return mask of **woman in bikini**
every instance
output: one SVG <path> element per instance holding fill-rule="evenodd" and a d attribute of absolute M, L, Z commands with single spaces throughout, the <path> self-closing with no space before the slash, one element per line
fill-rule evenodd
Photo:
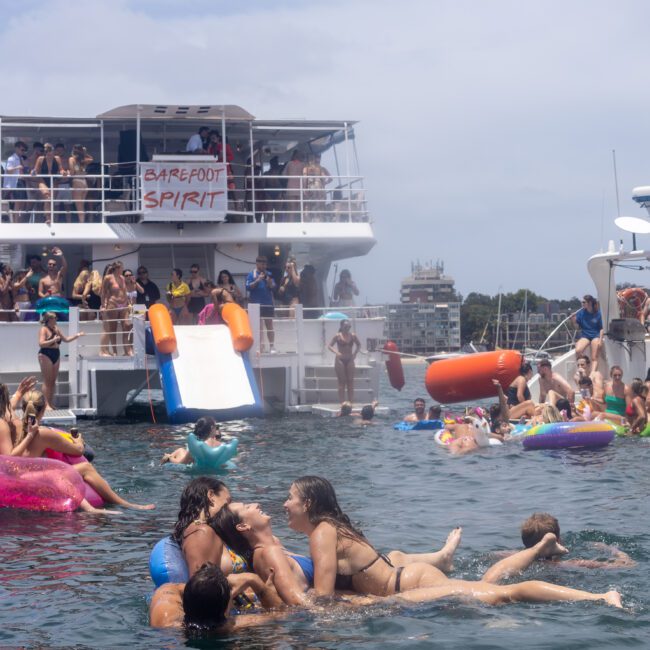
<path fill-rule="evenodd" d="M 335 354 L 335 361 L 334 365 L 338 383 L 338 391 L 340 404 L 346 401 L 346 388 L 347 390 L 347 401 L 354 404 L 354 389 L 355 359 L 360 348 L 360 342 L 356 335 L 351 330 L 351 323 L 347 318 L 341 321 L 338 333 L 334 336 L 327 348 Z"/>
<path fill-rule="evenodd" d="M 54 154 L 54 146 L 47 142 L 44 146 L 44 155 L 39 157 L 36 161 L 34 173 L 38 178 L 38 188 L 43 206 L 44 213 L 47 215 L 46 220 L 47 224 L 51 223 L 53 215 L 53 203 L 52 198 L 57 201 L 56 189 L 59 184 L 59 176 L 67 176 L 68 172 L 64 168 L 63 164 L 59 156 Z M 54 197 L 52 197 L 52 191 L 54 187 Z"/>
<path fill-rule="evenodd" d="M 72 177 L 72 197 L 80 224 L 85 222 L 85 211 L 86 199 L 88 192 L 88 184 L 86 176 L 86 169 L 89 163 L 93 162 L 93 157 L 88 154 L 85 147 L 80 144 L 75 144 L 72 149 L 72 154 L 69 159 L 69 173 Z"/>
<path fill-rule="evenodd" d="M 56 451 L 79 460 L 69 463 L 81 476 L 101 497 L 105 502 L 137 510 L 150 510 L 154 508 L 154 504 L 138 505 L 127 501 L 114 492 L 108 483 L 83 455 L 84 443 L 81 435 L 74 439 L 69 439 L 62 436 L 55 430 L 41 425 L 46 405 L 44 393 L 32 389 L 23 395 L 21 400 L 23 419 L 14 418 L 9 427 L 0 426 L 0 453 L 33 458 L 43 457 L 47 449 Z M 82 502 L 82 509 L 94 511 L 91 507 L 86 507 Z"/>
<path fill-rule="evenodd" d="M 200 272 L 200 268 L 198 264 L 193 264 L 190 268 L 190 277 L 187 283 L 191 292 L 187 307 L 191 320 L 191 324 L 197 324 L 198 316 L 204 308 L 206 303 L 205 299 L 208 294 L 205 284 L 206 280 L 202 276 Z"/>
<path fill-rule="evenodd" d="M 188 307 L 191 291 L 188 285 L 182 281 L 182 270 L 177 268 L 172 270 L 171 278 L 172 280 L 167 286 L 166 293 L 169 306 L 169 311 L 173 324 L 184 325 L 190 318 Z"/>
<path fill-rule="evenodd" d="M 133 356 L 133 336 L 132 332 L 133 326 L 133 306 L 137 301 L 138 294 L 145 294 L 144 288 L 137 281 L 132 270 L 126 269 L 123 274 L 125 282 L 128 305 L 128 317 L 122 322 L 123 332 L 123 345 L 126 356 Z"/>
<path fill-rule="evenodd" d="M 129 316 L 129 306 L 126 283 L 123 274 L 123 265 L 121 261 L 117 260 L 106 269 L 102 284 L 100 313 L 103 321 L 103 330 L 100 342 L 100 356 L 117 356 L 118 347 L 117 340 L 117 330 L 120 325 L 125 333 L 125 323 Z M 125 349 L 125 355 L 129 351 Z"/>
<path fill-rule="evenodd" d="M 45 312 L 41 320 L 42 326 L 39 332 L 39 344 L 38 359 L 43 379 L 43 390 L 46 402 L 45 409 L 52 409 L 53 400 L 60 363 L 60 345 L 62 341 L 68 343 L 75 340 L 84 335 L 83 331 L 69 337 L 64 335 L 57 326 L 57 315 L 53 312 Z"/>
<path fill-rule="evenodd" d="M 213 525 L 217 533 L 229 547 L 247 559 L 249 566 L 266 582 L 273 572 L 273 582 L 282 600 L 289 605 L 305 604 L 305 592 L 314 586 L 314 566 L 312 558 L 289 552 L 274 535 L 271 526 L 271 517 L 261 510 L 258 504 L 231 503 L 219 511 L 213 520 Z M 454 553 L 461 539 L 461 528 L 456 528 L 449 535 L 444 547 L 439 551 L 431 553 L 409 554 L 396 550 L 389 553 L 388 558 L 398 566 L 404 566 L 417 562 L 425 562 L 445 571 L 451 570 Z"/>
<path fill-rule="evenodd" d="M 185 488 L 181 497 L 179 513 L 171 537 L 180 548 L 188 567 L 189 578 L 206 563 L 212 563 L 220 567 L 224 575 L 249 571 L 246 559 L 227 547 L 213 527 L 213 518 L 225 506 L 231 502 L 231 494 L 223 482 L 213 477 L 204 476 L 192 480 Z"/>
<path fill-rule="evenodd" d="M 310 554 L 314 564 L 314 588 L 318 595 L 332 595 L 335 589 L 348 589 L 357 593 L 384 596 L 399 594 L 408 599 L 417 600 L 418 596 L 426 594 L 428 599 L 456 596 L 475 599 L 490 604 L 524 601 L 534 602 L 592 600 L 604 600 L 609 604 L 621 607 L 620 595 L 615 591 L 599 594 L 595 594 L 538 581 L 530 581 L 506 585 L 494 584 L 508 572 L 508 567 L 520 565 L 524 558 L 516 555 L 501 561 L 489 570 L 481 581 L 451 580 L 433 566 L 419 562 L 396 567 L 389 557 L 379 553 L 341 510 L 332 485 L 325 479 L 314 476 L 305 476 L 292 483 L 285 506 L 290 528 L 309 536 Z M 535 556 L 542 557 L 552 554 L 557 541 L 552 534 L 535 550 Z"/>
<path fill-rule="evenodd" d="M 626 412 L 626 408 L 632 401 L 629 388 L 623 381 L 623 369 L 619 366 L 615 365 L 610 368 L 610 380 L 605 382 L 605 412 L 604 417 L 618 425 L 625 424 Z"/>

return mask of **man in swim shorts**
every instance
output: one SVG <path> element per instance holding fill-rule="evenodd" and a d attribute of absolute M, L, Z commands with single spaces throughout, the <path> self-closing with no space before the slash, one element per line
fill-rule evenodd
<path fill-rule="evenodd" d="M 604 407 L 604 381 L 603 376 L 600 371 L 592 369 L 591 359 L 585 355 L 581 355 L 576 360 L 577 370 L 574 379 L 579 386 L 581 377 L 588 377 L 592 383 L 592 389 L 591 400 Z"/>
<path fill-rule="evenodd" d="M 414 412 L 404 417 L 404 421 L 409 422 L 416 422 L 421 421 L 427 419 L 425 399 L 421 398 L 416 398 L 414 401 Z"/>
<path fill-rule="evenodd" d="M 563 397 L 567 399 L 572 405 L 575 401 L 575 392 L 564 378 L 552 371 L 551 362 L 547 359 L 543 359 L 537 362 L 537 369 L 540 376 L 539 387 L 540 393 L 538 402 L 543 403 L 547 402 L 553 405 L 555 405 L 558 398 Z"/>

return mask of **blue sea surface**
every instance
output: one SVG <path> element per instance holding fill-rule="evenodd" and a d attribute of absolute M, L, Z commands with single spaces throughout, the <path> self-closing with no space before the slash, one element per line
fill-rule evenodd
<path fill-rule="evenodd" d="M 293 415 L 234 423 L 231 428 L 241 439 L 237 467 L 222 474 L 236 499 L 260 502 L 273 519 L 274 531 L 291 550 L 307 552 L 306 539 L 288 529 L 282 506 L 292 480 L 307 473 L 325 476 L 335 485 L 340 503 L 378 549 L 423 552 L 441 547 L 452 527 L 463 525 L 463 537 L 452 576 L 477 580 L 495 559 L 493 552 L 520 547 L 519 524 L 534 511 L 549 511 L 560 519 L 563 542 L 571 548 L 571 557 L 604 558 L 595 541 L 616 545 L 639 563 L 633 568 L 599 569 L 568 568 L 556 563 L 538 563 L 525 573 L 526 579 L 539 579 L 597 592 L 618 589 L 623 593 L 624 611 L 596 603 L 516 604 L 498 607 L 446 601 L 410 606 L 383 604 L 362 610 L 335 609 L 324 613 L 291 612 L 286 618 L 221 639 L 187 639 L 181 630 L 151 630 L 148 625 L 148 600 L 154 588 L 148 574 L 148 556 L 153 544 L 173 529 L 181 491 L 192 475 L 185 469 L 158 465 L 162 454 L 184 443 L 186 428 L 137 420 L 79 422 L 79 428 L 96 452 L 96 466 L 118 492 L 137 503 L 156 502 L 153 512 L 124 511 L 113 517 L 0 510 L 0 647 L 153 648 L 197 647 L 322 648 L 552 648 L 573 649 L 650 647 L 650 564 L 648 536 L 650 439 L 616 439 L 609 447 L 596 451 L 525 452 L 518 442 L 457 459 L 433 442 L 432 431 L 397 432 L 391 428 L 417 396 L 424 395 L 424 366 L 407 366 L 407 386 L 398 394 L 382 379 L 381 402 L 392 409 L 392 416 L 364 429 L 345 419 L 325 419 L 309 415 Z"/>

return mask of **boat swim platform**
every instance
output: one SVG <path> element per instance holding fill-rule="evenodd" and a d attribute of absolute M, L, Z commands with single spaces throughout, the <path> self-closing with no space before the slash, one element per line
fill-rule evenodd
<path fill-rule="evenodd" d="M 340 404 L 336 403 L 323 403 L 319 404 L 307 404 L 288 406 L 286 411 L 290 413 L 307 413 L 321 416 L 322 417 L 336 417 L 340 411 Z M 379 417 L 387 417 L 390 413 L 390 408 L 383 406 L 377 406 L 375 409 L 375 415 Z M 358 412 L 363 405 L 357 405 L 353 408 Z"/>
<path fill-rule="evenodd" d="M 42 424 L 47 426 L 68 425 L 67 426 L 76 424 L 77 418 L 75 413 L 69 409 L 49 409 L 45 411 L 42 421 Z M 16 410 L 16 415 L 22 419 L 22 410 Z"/>

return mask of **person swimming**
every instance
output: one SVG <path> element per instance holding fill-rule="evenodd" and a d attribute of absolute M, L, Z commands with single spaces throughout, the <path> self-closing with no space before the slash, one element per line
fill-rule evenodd
<path fill-rule="evenodd" d="M 194 435 L 200 440 L 204 442 L 211 447 L 219 447 L 222 443 L 221 432 L 218 425 L 212 417 L 207 416 L 199 419 L 196 423 L 194 429 Z M 186 447 L 180 447 L 173 452 L 164 454 L 160 463 L 161 465 L 169 462 L 173 464 L 190 464 L 195 461 L 189 451 Z"/>

